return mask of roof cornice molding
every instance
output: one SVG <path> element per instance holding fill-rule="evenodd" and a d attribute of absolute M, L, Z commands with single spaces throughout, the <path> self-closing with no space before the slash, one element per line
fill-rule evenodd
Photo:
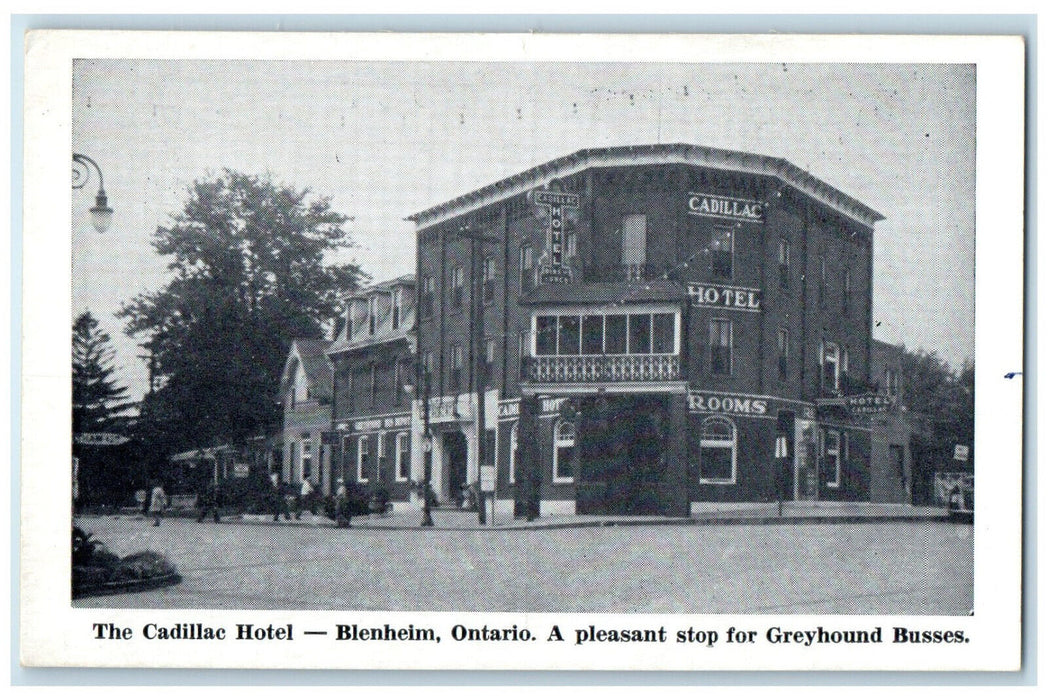
<path fill-rule="evenodd" d="M 564 178 L 594 167 L 619 167 L 639 165 L 688 165 L 776 178 L 835 211 L 871 228 L 885 216 L 784 159 L 750 153 L 686 144 L 667 144 L 663 145 L 632 146 L 586 149 L 544 163 L 407 217 L 419 230 L 546 185 L 552 180 Z"/>

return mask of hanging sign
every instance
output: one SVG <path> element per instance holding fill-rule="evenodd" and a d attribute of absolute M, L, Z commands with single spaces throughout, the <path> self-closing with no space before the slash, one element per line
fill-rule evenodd
<path fill-rule="evenodd" d="M 564 207 L 578 208 L 581 203 L 580 195 L 574 193 L 558 192 L 550 190 L 535 190 L 530 194 L 534 205 L 547 207 L 549 211 L 547 222 L 546 261 L 540 268 L 540 283 L 568 283 L 572 281 L 573 275 L 571 268 L 567 265 L 564 256 Z"/>
<path fill-rule="evenodd" d="M 696 216 L 750 222 L 763 223 L 764 217 L 764 203 L 759 201 L 735 197 L 689 192 L 688 197 L 688 214 Z"/>
<path fill-rule="evenodd" d="M 895 405 L 896 401 L 895 397 L 871 393 L 856 395 L 845 397 L 846 405 L 850 413 L 855 414 L 876 414 L 885 412 L 891 409 Z"/>

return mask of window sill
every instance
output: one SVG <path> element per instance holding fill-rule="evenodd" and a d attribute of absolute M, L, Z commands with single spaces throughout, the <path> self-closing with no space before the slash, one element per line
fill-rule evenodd
<path fill-rule="evenodd" d="M 733 486 L 737 484 L 735 479 L 726 480 L 724 479 L 704 479 L 700 477 L 699 481 L 700 485 L 729 485 Z"/>
<path fill-rule="evenodd" d="M 554 477 L 551 483 L 558 484 L 570 484 L 574 483 L 574 477 Z"/>

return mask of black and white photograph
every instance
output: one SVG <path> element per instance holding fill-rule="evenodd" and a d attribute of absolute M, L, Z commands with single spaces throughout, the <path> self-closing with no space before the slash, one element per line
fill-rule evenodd
<path fill-rule="evenodd" d="M 571 41 L 533 42 L 500 58 L 484 36 L 430 37 L 429 52 L 386 36 L 364 49 L 351 36 L 273 36 L 286 53 L 206 34 L 189 51 L 188 36 L 57 32 L 38 36 L 27 57 L 62 46 L 66 75 L 54 84 L 57 138 L 43 154 L 55 218 L 69 228 L 47 231 L 50 272 L 61 277 L 34 321 L 56 342 L 40 363 L 71 350 L 71 362 L 51 371 L 45 478 L 23 476 L 23 539 L 36 521 L 48 535 L 23 548 L 22 595 L 39 579 L 26 562 L 47 558 L 52 615 L 74 618 L 76 653 L 27 644 L 42 661 L 111 665 L 97 656 L 126 642 L 131 665 L 255 665 L 254 654 L 291 666 L 598 668 L 627 659 L 638 667 L 905 668 L 932 653 L 934 667 L 976 668 L 995 620 L 1007 638 L 1019 539 L 1009 509 L 1020 502 L 1018 424 L 998 434 L 1000 450 L 976 443 L 976 428 L 1020 414 L 1022 266 L 1022 160 L 1010 160 L 992 179 L 1006 191 L 995 219 L 983 219 L 983 58 L 993 54 L 1018 82 L 994 81 L 1010 100 L 997 138 L 1022 125 L 1022 41 L 1001 37 L 970 49 L 943 41 L 943 61 L 905 41 L 896 58 L 872 38 L 869 47 L 789 41 L 757 50 L 743 38 L 589 37 L 572 56 Z M 976 324 L 976 271 L 1004 282 L 984 326 Z M 994 236 L 1012 258 L 976 260 L 977 241 Z M 984 419 L 984 385 L 1016 404 Z M 68 145 L 72 184 L 52 180 Z M 1003 577 L 994 601 L 980 572 Z M 26 442 L 23 475 L 38 444 Z"/>

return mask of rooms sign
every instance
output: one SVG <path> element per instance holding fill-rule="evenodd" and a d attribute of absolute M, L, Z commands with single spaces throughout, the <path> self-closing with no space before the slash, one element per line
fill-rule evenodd
<path fill-rule="evenodd" d="M 764 218 L 764 204 L 760 201 L 735 197 L 689 192 L 688 197 L 688 213 L 695 216 L 762 223 Z"/>

